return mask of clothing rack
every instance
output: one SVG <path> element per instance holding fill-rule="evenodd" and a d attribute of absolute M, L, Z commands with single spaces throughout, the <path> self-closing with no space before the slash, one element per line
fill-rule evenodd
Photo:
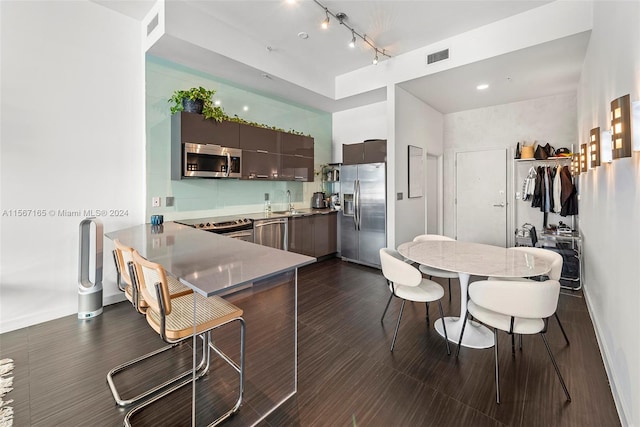
<path fill-rule="evenodd" d="M 535 210 L 540 209 L 539 205 L 533 208 L 529 205 L 533 199 L 525 197 L 525 192 L 523 188 L 523 184 L 526 177 L 530 176 L 532 169 L 537 175 L 539 167 L 552 168 L 556 167 L 559 170 L 565 166 L 569 167 L 568 172 L 571 172 L 571 157 L 552 157 L 547 159 L 513 159 L 513 185 L 513 190 L 515 194 L 515 201 L 512 205 L 511 216 L 511 220 L 514 227 L 519 227 L 524 223 L 531 223 L 536 224 L 543 231 L 548 228 L 550 224 L 564 219 L 565 217 L 560 218 L 560 213 L 548 212 L 541 208 L 542 217 L 536 221 L 535 215 Z M 566 218 L 571 227 L 575 229 L 575 216 L 569 214 Z M 575 180 L 575 175 L 571 174 L 572 180 Z"/>

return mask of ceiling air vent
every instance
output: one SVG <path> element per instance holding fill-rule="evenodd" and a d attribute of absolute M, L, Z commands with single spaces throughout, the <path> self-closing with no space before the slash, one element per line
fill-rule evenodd
<path fill-rule="evenodd" d="M 449 57 L 449 49 L 446 49 L 441 51 L 430 54 L 427 55 L 427 65 L 430 64 L 450 58 Z"/>
<path fill-rule="evenodd" d="M 147 36 L 149 36 L 153 30 L 155 30 L 158 25 L 159 21 L 159 18 L 157 14 L 156 14 L 147 26 Z"/>

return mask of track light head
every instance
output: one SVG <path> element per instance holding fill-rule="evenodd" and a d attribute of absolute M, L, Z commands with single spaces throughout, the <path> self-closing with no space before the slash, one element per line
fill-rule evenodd
<path fill-rule="evenodd" d="M 327 29 L 329 25 L 330 19 L 328 13 L 328 11 L 326 11 L 326 18 L 322 21 L 321 25 L 322 29 Z"/>
<path fill-rule="evenodd" d="M 354 31 L 352 29 L 352 38 L 350 42 L 349 43 L 349 47 L 351 48 L 355 48 L 356 43 L 356 39 Z"/>
<path fill-rule="evenodd" d="M 378 63 L 379 58 L 378 57 L 378 51 L 379 50 L 375 49 L 375 56 L 372 63 L 374 64 L 372 65 L 377 65 Z"/>

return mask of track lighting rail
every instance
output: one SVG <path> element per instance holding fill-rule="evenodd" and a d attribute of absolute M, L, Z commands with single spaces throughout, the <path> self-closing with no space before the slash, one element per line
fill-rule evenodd
<path fill-rule="evenodd" d="M 382 48 L 378 48 L 371 40 L 367 38 L 366 34 L 361 34 L 346 22 L 347 15 L 341 12 L 335 13 L 330 10 L 318 0 L 313 1 L 325 11 L 325 18 L 322 22 L 322 28 L 328 28 L 330 20 L 330 16 L 334 18 L 343 26 L 350 30 L 352 36 L 348 46 L 355 47 L 356 37 L 360 38 L 364 42 L 374 50 L 375 54 L 373 61 L 374 65 L 378 63 L 379 55 L 389 58 L 392 57 Z"/>

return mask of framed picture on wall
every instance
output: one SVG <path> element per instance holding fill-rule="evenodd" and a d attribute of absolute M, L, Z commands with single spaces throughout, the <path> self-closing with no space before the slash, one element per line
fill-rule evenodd
<path fill-rule="evenodd" d="M 409 180 L 408 193 L 408 198 L 416 198 L 423 197 L 424 191 L 423 187 L 424 185 L 424 166 L 423 149 L 419 147 L 408 145 L 408 176 Z"/>

